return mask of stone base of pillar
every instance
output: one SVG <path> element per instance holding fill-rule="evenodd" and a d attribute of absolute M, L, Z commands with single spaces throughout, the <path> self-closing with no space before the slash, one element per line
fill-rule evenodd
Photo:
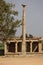
<path fill-rule="evenodd" d="M 24 44 L 22 44 L 22 53 L 25 57 L 26 53 L 26 45 Z"/>

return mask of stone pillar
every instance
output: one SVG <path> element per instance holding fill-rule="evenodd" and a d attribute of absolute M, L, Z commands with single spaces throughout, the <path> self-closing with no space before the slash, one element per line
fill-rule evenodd
<path fill-rule="evenodd" d="M 26 20 L 25 15 L 25 6 L 27 6 L 22 4 L 23 10 L 22 22 L 22 33 L 23 37 L 22 44 L 22 51 L 24 55 L 26 51 L 26 41 L 25 43 L 26 37 L 26 29 L 25 25 L 26 27 L 25 20 L 26 22 L 25 18 Z"/>
<path fill-rule="evenodd" d="M 39 42 L 39 53 L 43 52 L 42 51 L 42 43 Z"/>
<path fill-rule="evenodd" d="M 15 53 L 17 53 L 17 43 L 16 41 L 15 48 Z"/>
<path fill-rule="evenodd" d="M 4 46 L 4 54 L 6 55 L 8 52 L 7 45 L 5 41 Z"/>
<path fill-rule="evenodd" d="M 34 42 L 31 42 L 30 45 L 30 53 L 32 53 L 32 43 Z"/>

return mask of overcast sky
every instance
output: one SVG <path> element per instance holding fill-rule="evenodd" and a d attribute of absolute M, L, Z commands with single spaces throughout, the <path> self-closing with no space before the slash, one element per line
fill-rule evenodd
<path fill-rule="evenodd" d="M 26 4 L 27 5 L 26 8 L 26 32 L 28 35 L 31 34 L 35 36 L 43 36 L 43 0 L 7 0 L 5 1 L 10 2 L 14 4 L 15 4 L 16 7 L 15 8 L 19 13 L 18 19 L 22 19 L 22 8 L 21 4 Z M 22 34 L 22 28 L 20 27 L 17 32 L 16 35 L 19 36 Z"/>

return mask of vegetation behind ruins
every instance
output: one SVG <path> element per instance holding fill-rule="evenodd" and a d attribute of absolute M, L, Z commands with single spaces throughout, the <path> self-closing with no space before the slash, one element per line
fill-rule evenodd
<path fill-rule="evenodd" d="M 5 40 L 10 37 L 15 36 L 15 34 L 17 30 L 18 27 L 20 26 L 21 20 L 16 19 L 15 21 L 15 16 L 18 16 L 18 12 L 14 10 L 15 6 L 15 4 L 7 3 L 3 0 L 0 0 L 0 38 L 1 40 Z"/>

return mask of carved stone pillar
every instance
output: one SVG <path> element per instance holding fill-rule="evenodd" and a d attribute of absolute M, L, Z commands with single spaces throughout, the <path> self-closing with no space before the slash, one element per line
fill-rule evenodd
<path fill-rule="evenodd" d="M 22 44 L 22 50 L 24 56 L 26 52 L 26 41 L 25 43 L 26 37 L 26 21 L 25 12 L 26 14 L 25 9 L 26 5 L 23 5 L 22 3 L 23 11 L 22 22 L 22 33 L 23 37 Z"/>
<path fill-rule="evenodd" d="M 6 55 L 8 52 L 7 45 L 5 41 L 4 46 L 4 54 Z"/>
<path fill-rule="evenodd" d="M 17 43 L 16 41 L 15 48 L 15 53 L 17 53 Z"/>
<path fill-rule="evenodd" d="M 43 43 L 39 42 L 39 53 L 43 52 L 42 51 L 42 44 Z"/>
<path fill-rule="evenodd" d="M 34 42 L 31 42 L 30 45 L 30 51 L 32 54 L 32 43 Z"/>

